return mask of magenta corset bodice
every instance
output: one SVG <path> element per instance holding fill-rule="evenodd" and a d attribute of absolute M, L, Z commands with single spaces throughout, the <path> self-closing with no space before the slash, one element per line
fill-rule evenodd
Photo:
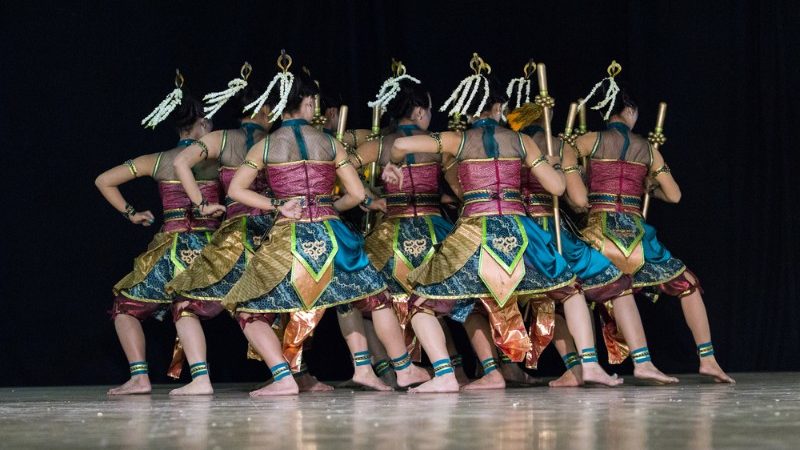
<path fill-rule="evenodd" d="M 220 219 L 201 215 L 198 208 L 194 207 L 191 201 L 179 181 L 159 181 L 159 190 L 164 212 L 164 224 L 161 232 L 204 231 L 215 230 L 220 225 Z M 200 190 L 209 203 L 220 203 L 220 184 L 217 180 L 197 182 Z"/>
<path fill-rule="evenodd" d="M 408 165 L 401 168 L 403 172 L 403 181 L 401 186 L 386 184 L 384 196 L 387 202 L 387 217 L 400 216 L 438 215 L 440 202 L 439 185 L 439 177 L 440 167 L 438 163 L 424 163 Z"/>
<path fill-rule="evenodd" d="M 525 205 L 528 215 L 536 217 L 541 216 L 549 216 L 553 215 L 553 198 L 552 194 L 548 193 L 541 184 L 536 176 L 532 174 L 530 169 L 523 166 L 521 173 L 521 181 L 523 201 Z"/>
<path fill-rule="evenodd" d="M 337 212 L 333 207 L 333 198 L 332 194 L 336 178 L 336 170 L 332 161 L 299 161 L 295 162 L 267 165 L 267 171 L 271 189 L 274 196 L 279 199 L 286 200 L 298 197 L 303 205 L 303 214 L 299 221 L 316 221 L 338 216 Z"/>
<path fill-rule="evenodd" d="M 464 206 L 462 214 L 466 216 L 477 215 L 502 214 L 526 214 L 521 200 L 520 185 L 521 161 L 517 159 L 498 159 L 496 160 L 463 160 L 458 167 L 458 173 L 463 193 Z"/>
<path fill-rule="evenodd" d="M 640 213 L 641 198 L 644 193 L 644 181 L 649 169 L 643 164 L 624 161 L 614 161 L 592 160 L 590 168 L 589 191 L 589 200 L 592 210 L 607 210 Z"/>
<path fill-rule="evenodd" d="M 226 214 L 226 219 L 231 219 L 247 215 L 261 215 L 265 213 L 257 208 L 252 208 L 230 199 L 227 195 L 232 180 L 238 168 L 226 167 L 220 169 L 219 179 L 222 185 L 223 191 L 226 195 L 225 200 L 225 204 L 227 209 Z M 268 187 L 264 171 L 259 171 L 256 178 L 249 188 L 251 190 L 263 194 L 267 191 Z"/>

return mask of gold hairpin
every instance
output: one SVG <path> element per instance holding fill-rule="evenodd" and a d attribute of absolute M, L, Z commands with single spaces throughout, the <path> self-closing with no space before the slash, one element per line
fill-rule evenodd
<path fill-rule="evenodd" d="M 622 66 L 614 60 L 612 60 L 611 64 L 608 66 L 607 71 L 608 75 L 613 78 L 620 74 L 622 70 Z"/>
<path fill-rule="evenodd" d="M 175 85 L 177 89 L 182 89 L 182 88 L 184 84 L 184 78 L 179 69 L 176 69 Z"/>
<path fill-rule="evenodd" d="M 241 78 L 247 81 L 253 70 L 252 66 L 247 62 L 245 62 L 241 68 L 240 71 Z"/>
<path fill-rule="evenodd" d="M 292 57 L 285 52 L 285 49 L 281 49 L 281 54 L 277 60 L 277 64 L 278 68 L 282 70 L 283 73 L 287 73 L 293 62 Z"/>

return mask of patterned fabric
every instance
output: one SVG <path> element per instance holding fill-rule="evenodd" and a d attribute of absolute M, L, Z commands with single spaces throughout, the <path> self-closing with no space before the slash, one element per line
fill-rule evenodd
<path fill-rule="evenodd" d="M 386 286 L 375 268 L 370 264 L 363 250 L 361 238 L 337 219 L 320 222 L 300 222 L 276 226 L 270 236 L 270 243 L 261 246 L 254 256 L 253 264 L 247 268 L 243 280 L 234 287 L 224 301 L 228 305 L 239 303 L 236 307 L 236 311 L 250 313 L 279 312 L 288 312 L 319 309 L 356 301 L 379 294 L 385 290 Z M 338 249 L 333 260 L 333 271 L 330 281 L 310 307 L 298 294 L 297 288 L 292 281 L 292 270 L 296 270 L 292 263 L 298 257 L 290 251 L 291 241 L 285 231 L 287 229 L 295 228 L 295 245 L 300 246 L 308 240 L 326 236 L 332 231 Z M 289 253 L 289 265 L 280 260 L 277 268 L 280 272 L 269 274 L 270 279 L 278 273 L 283 273 L 281 280 L 272 288 L 267 284 L 254 284 L 250 287 L 246 286 L 253 278 L 260 279 L 262 267 L 270 266 L 274 270 L 272 255 L 280 254 L 281 260 Z M 273 253 L 276 247 L 286 247 L 278 253 Z M 256 259 L 261 262 L 255 265 Z M 260 291 L 258 295 L 250 296 Z"/>
<path fill-rule="evenodd" d="M 125 278 L 115 288 L 115 294 L 120 294 L 131 299 L 154 302 L 169 303 L 174 299 L 172 294 L 167 293 L 165 286 L 176 274 L 186 269 L 201 252 L 204 246 L 210 241 L 211 233 L 205 232 L 188 232 L 186 233 L 169 233 L 171 245 L 167 246 L 161 245 L 162 252 L 151 269 L 146 273 L 142 280 L 128 286 L 124 286 Z M 153 242 L 163 239 L 160 235 L 157 235 Z"/>
<path fill-rule="evenodd" d="M 406 278 L 398 275 L 396 264 L 406 264 L 409 272 L 419 266 L 433 255 L 435 244 L 444 240 L 453 227 L 450 222 L 438 215 L 389 219 L 381 223 L 366 239 L 365 246 L 368 257 L 379 270 L 390 291 L 394 295 L 402 295 L 408 292 L 398 280 Z"/>
<path fill-rule="evenodd" d="M 513 230 L 516 226 L 518 219 L 523 225 L 528 238 L 532 235 L 535 239 L 528 239 L 528 244 L 524 249 L 524 275 L 515 290 L 515 295 L 527 295 L 542 294 L 574 282 L 575 277 L 555 251 L 550 237 L 532 222 L 526 224 L 526 217 L 504 216 L 485 216 L 486 222 L 495 222 L 487 227 L 496 230 Z M 485 247 L 481 244 L 462 266 L 441 282 L 416 285 L 413 293 L 421 297 L 434 299 L 453 300 L 480 297 L 493 297 L 480 275 L 480 256 Z M 462 233 L 462 226 L 459 222 L 451 235 L 444 241 L 442 250 L 453 242 L 451 236 Z M 429 265 L 438 263 L 435 257 L 420 268 L 420 271 Z"/>
<path fill-rule="evenodd" d="M 607 258 L 571 232 L 562 221 L 561 227 L 562 255 L 571 269 L 576 275 L 585 291 L 611 284 L 622 276 L 622 272 Z M 537 217 L 533 219 L 544 230 L 551 234 L 552 238 L 555 239 L 555 229 L 554 218 L 550 217 Z"/>
<path fill-rule="evenodd" d="M 686 271 L 686 266 L 682 261 L 672 256 L 668 249 L 658 241 L 655 228 L 647 224 L 643 224 L 645 231 L 645 235 L 642 242 L 644 249 L 645 262 L 641 269 L 633 275 L 633 284 L 634 288 L 638 288 L 658 285 L 674 279 Z"/>
<path fill-rule="evenodd" d="M 181 296 L 191 299 L 221 301 L 242 275 L 253 251 L 261 244 L 261 240 L 272 227 L 274 216 L 270 215 L 243 216 L 237 219 L 227 221 L 213 236 L 211 241 L 203 250 L 200 256 L 189 269 L 183 272 L 167 285 L 167 290 L 176 292 Z"/>

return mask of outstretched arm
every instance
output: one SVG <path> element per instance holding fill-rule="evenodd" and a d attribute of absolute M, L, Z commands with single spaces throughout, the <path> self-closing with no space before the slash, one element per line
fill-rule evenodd
<path fill-rule="evenodd" d="M 157 158 L 157 154 L 150 154 L 138 157 L 133 160 L 128 160 L 123 164 L 110 169 L 104 172 L 97 177 L 95 181 L 95 185 L 107 201 L 118 211 L 135 224 L 140 224 L 144 226 L 150 226 L 154 221 L 154 215 L 148 210 L 138 213 L 125 199 L 117 187 L 140 176 L 145 176 L 151 174 Z"/>

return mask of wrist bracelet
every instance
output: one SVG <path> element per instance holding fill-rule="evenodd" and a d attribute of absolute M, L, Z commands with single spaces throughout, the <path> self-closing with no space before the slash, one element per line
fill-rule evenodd
<path fill-rule="evenodd" d="M 371 197 L 367 196 L 366 195 L 364 199 L 361 203 L 363 206 L 368 207 L 373 203 L 373 199 Z"/>
<path fill-rule="evenodd" d="M 132 216 L 136 214 L 136 210 L 130 204 L 126 203 L 125 206 L 125 211 L 120 213 L 127 219 L 130 219 Z"/>
<path fill-rule="evenodd" d="M 548 163 L 546 155 L 542 155 L 534 161 L 530 166 L 532 169 L 538 167 L 539 165 Z"/>

